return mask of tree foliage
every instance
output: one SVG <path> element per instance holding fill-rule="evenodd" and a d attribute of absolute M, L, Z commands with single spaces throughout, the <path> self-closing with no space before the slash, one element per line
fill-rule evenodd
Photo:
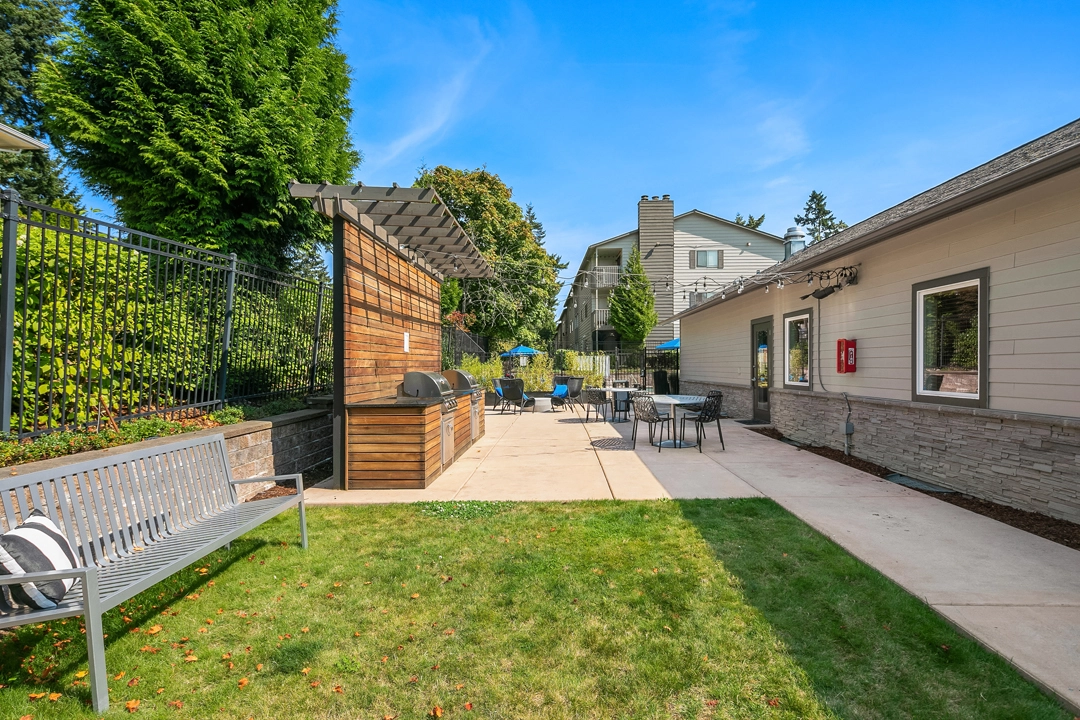
<path fill-rule="evenodd" d="M 612 290 L 609 298 L 610 322 L 619 335 L 624 345 L 640 346 L 659 320 L 655 308 L 655 297 L 641 261 L 640 251 L 636 246 L 631 252 L 623 272 L 616 287 Z"/>
<path fill-rule="evenodd" d="M 751 229 L 758 229 L 763 223 L 765 219 L 765 213 L 757 217 L 750 214 L 744 219 L 739 212 L 737 213 L 733 221 L 735 224 L 747 227 Z"/>
<path fill-rule="evenodd" d="M 309 253 L 312 242 L 328 242 L 330 227 L 305 203 L 288 198 L 288 180 L 346 182 L 359 159 L 347 135 L 349 74 L 344 55 L 333 44 L 337 29 L 334 0 L 76 0 L 70 36 L 59 42 L 60 54 L 38 70 L 38 90 L 47 110 L 46 127 L 64 155 L 93 189 L 113 199 L 123 222 L 135 228 L 219 251 L 234 252 L 248 261 L 279 267 L 289 264 L 290 255 Z"/>
<path fill-rule="evenodd" d="M 63 17 L 67 6 L 65 0 L 0 0 L 0 121 L 34 138 L 45 141 L 50 140 L 42 127 L 42 106 L 34 87 L 34 71 L 43 60 L 53 57 L 55 53 L 53 41 L 64 30 Z M 63 175 L 60 163 L 47 152 L 28 151 L 16 154 L 0 153 L 0 185 L 12 187 L 28 200 L 44 203 L 78 204 L 79 198 Z"/>
<path fill-rule="evenodd" d="M 554 306 L 560 287 L 558 271 L 566 267 L 559 257 L 548 253 L 542 243 L 544 233 L 542 225 L 531 210 L 527 214 L 512 198 L 512 190 L 496 175 L 483 168 L 472 170 L 457 170 L 442 165 L 432 169 L 422 168 L 414 186 L 434 188 L 461 225 L 472 238 L 495 272 L 495 277 L 490 279 L 465 279 L 444 284 L 443 311 L 451 306 L 472 317 L 469 329 L 492 339 L 545 347 L 554 335 Z"/>
<path fill-rule="evenodd" d="M 847 224 L 836 218 L 826 205 L 826 196 L 818 191 L 812 191 L 802 213 L 794 218 L 795 223 L 806 229 L 808 235 L 812 238 L 811 242 L 819 242 L 847 228 Z"/>

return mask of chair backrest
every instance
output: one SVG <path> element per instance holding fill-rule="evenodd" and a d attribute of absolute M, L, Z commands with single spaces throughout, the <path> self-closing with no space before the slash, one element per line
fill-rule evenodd
<path fill-rule="evenodd" d="M 647 394 L 641 394 L 633 396 L 634 410 L 636 419 L 646 422 L 656 422 L 661 419 L 652 396 Z"/>
<path fill-rule="evenodd" d="M 568 397 L 573 398 L 577 398 L 581 396 L 584 379 L 583 377 L 568 377 L 566 382 L 568 389 Z"/>
<path fill-rule="evenodd" d="M 502 381 L 503 397 L 506 401 L 517 402 L 522 401 L 524 394 L 524 379 L 505 379 Z"/>
<path fill-rule="evenodd" d="M 722 406 L 723 393 L 719 391 L 710 391 L 706 398 L 699 415 L 700 422 L 713 422 L 720 419 Z"/>
<path fill-rule="evenodd" d="M 35 507 L 46 514 L 62 529 L 83 566 L 106 564 L 201 520 L 237 503 L 223 435 L 183 440 L 163 445 L 144 446 L 128 452 L 0 480 L 0 533 L 17 526 Z"/>
<path fill-rule="evenodd" d="M 557 374 L 553 376 L 553 386 L 563 385 L 567 385 L 567 381 L 569 376 L 564 374 Z"/>
<path fill-rule="evenodd" d="M 492 378 L 493 390 L 497 393 L 501 393 L 502 389 L 502 378 Z"/>
<path fill-rule="evenodd" d="M 601 390 L 592 388 L 584 389 L 583 399 L 587 404 L 596 405 L 607 404 L 607 396 L 605 392 Z"/>

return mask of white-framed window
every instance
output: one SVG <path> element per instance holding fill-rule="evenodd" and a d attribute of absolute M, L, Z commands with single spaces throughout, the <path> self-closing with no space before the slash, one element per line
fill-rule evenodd
<path fill-rule="evenodd" d="M 984 269 L 913 285 L 913 400 L 985 407 L 987 399 L 986 332 L 987 303 L 986 290 L 988 271 Z"/>
<path fill-rule="evenodd" d="M 689 307 L 694 307 L 699 304 L 703 303 L 713 296 L 715 293 L 711 291 L 706 292 L 691 292 L 689 295 Z"/>
<path fill-rule="evenodd" d="M 724 268 L 723 250 L 695 250 L 691 252 L 690 265 L 691 268 Z"/>
<path fill-rule="evenodd" d="M 783 320 L 784 336 L 784 387 L 803 388 L 810 389 L 812 382 L 812 345 L 811 322 L 812 314 L 810 309 L 786 314 Z"/>

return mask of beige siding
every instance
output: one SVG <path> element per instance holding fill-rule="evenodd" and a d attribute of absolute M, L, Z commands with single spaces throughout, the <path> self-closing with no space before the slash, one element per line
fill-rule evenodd
<path fill-rule="evenodd" d="M 804 284 L 765 294 L 759 290 L 682 320 L 682 375 L 686 380 L 749 383 L 749 325 L 751 318 L 772 315 L 778 327 L 783 314 L 806 306 L 815 308 L 814 340 L 822 339 L 815 351 L 815 388 L 875 397 L 910 399 L 912 284 L 978 268 L 989 267 L 989 404 L 992 409 L 1080 417 L 1080 211 L 1080 170 L 1074 170 L 857 252 L 817 269 L 860 264 L 859 283 L 821 301 L 798 299 L 809 291 Z M 856 374 L 837 375 L 834 365 L 835 340 L 844 337 L 858 340 L 859 368 Z"/>

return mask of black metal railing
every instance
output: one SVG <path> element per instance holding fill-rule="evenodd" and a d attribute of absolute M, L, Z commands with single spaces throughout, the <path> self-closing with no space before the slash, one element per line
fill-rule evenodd
<path fill-rule="evenodd" d="M 152 415 L 174 416 L 207 411 L 231 401 L 326 391 L 332 376 L 329 308 L 331 293 L 324 283 L 239 262 L 236 258 L 25 200 L 12 190 L 0 194 L 3 231 L 0 247 L 0 400 L 0 430 L 22 437 Z"/>
<path fill-rule="evenodd" d="M 488 342 L 485 337 L 449 326 L 442 326 L 442 357 L 443 369 L 457 368 L 461 366 L 462 358 L 466 355 L 473 355 L 478 357 L 482 363 L 489 359 Z"/>

